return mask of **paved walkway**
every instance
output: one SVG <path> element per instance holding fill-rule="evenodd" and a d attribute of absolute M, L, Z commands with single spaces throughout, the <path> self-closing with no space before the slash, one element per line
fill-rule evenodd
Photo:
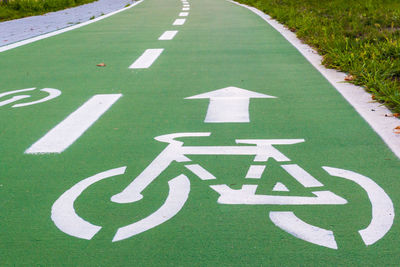
<path fill-rule="evenodd" d="M 49 13 L 39 16 L 34 16 L 0 23 L 0 46 L 2 46 L 54 31 L 80 23 L 90 20 L 93 17 L 98 17 L 122 8 L 126 5 L 132 3 L 132 0 L 97 0 L 99 1 L 68 9 Z"/>

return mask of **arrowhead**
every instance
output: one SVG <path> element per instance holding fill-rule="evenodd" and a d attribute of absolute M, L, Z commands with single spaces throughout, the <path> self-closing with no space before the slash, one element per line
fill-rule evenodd
<path fill-rule="evenodd" d="M 196 99 L 215 98 L 276 98 L 276 97 L 255 92 L 235 87 L 228 87 L 226 88 L 225 88 L 197 95 L 185 98 L 186 99 Z"/>

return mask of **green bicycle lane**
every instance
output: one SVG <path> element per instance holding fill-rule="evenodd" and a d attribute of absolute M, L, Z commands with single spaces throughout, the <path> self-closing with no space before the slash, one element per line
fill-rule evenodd
<path fill-rule="evenodd" d="M 25 99 L 0 107 L 0 209 L 0 261 L 3 266 L 156 266 L 213 266 L 219 264 L 227 266 L 260 265 L 396 265 L 399 261 L 399 226 L 395 215 L 392 226 L 385 221 L 377 229 L 378 239 L 367 245 L 358 231 L 367 228 L 373 219 L 392 218 L 393 214 L 379 190 L 370 190 L 370 186 L 329 174 L 322 166 L 350 171 L 371 179 L 383 190 L 393 204 L 396 215 L 399 199 L 399 161 L 370 127 L 316 70 L 284 38 L 261 19 L 247 10 L 225 1 L 191 0 L 189 10 L 182 11 L 182 2 L 175 0 L 147 0 L 133 8 L 93 24 L 0 54 L 0 93 L 27 88 L 54 88 L 61 91 L 61 95 L 44 103 L 13 108 L 12 104 L 29 102 Z M 141 201 L 123 204 L 113 202 L 109 199 L 123 190 L 165 149 L 168 143 L 156 141 L 155 137 L 173 133 L 211 133 L 211 135 L 176 138 L 186 147 L 255 147 L 255 144 L 236 143 L 236 140 L 282 140 L 305 139 L 294 144 L 274 145 L 288 159 L 280 161 L 278 156 L 270 156 L 267 161 L 255 161 L 254 155 L 186 155 L 192 163 L 174 161 L 143 192 Z M 94 96 L 102 94 L 122 94 L 94 124 L 61 153 L 31 154 L 24 151 Z M 127 166 L 125 173 L 102 180 L 87 187 L 73 202 L 74 211 L 87 222 L 103 228 L 89 240 L 71 235 L 52 218 L 52 207 L 62 194 L 84 179 L 105 171 Z M 170 180 L 182 174 L 190 180 L 190 192 L 181 209 L 171 218 L 149 230 L 112 242 L 118 229 L 144 219 L 159 210 L 171 193 Z M 239 192 L 243 185 L 258 185 L 255 195 L 275 198 L 279 196 L 315 198 L 314 191 L 328 191 L 346 200 L 346 204 L 263 204 L 249 200 L 254 194 L 245 195 L 244 203 L 223 203 L 215 185 L 226 185 L 233 192 Z M 247 101 L 242 99 L 188 99 L 186 98 L 228 87 L 236 87 L 277 98 L 251 98 L 249 104 L 249 122 L 219 121 L 207 116 L 212 106 L 221 112 Z M 165 49 L 148 69 L 129 69 L 130 65 L 148 49 Z M 187 164 L 198 164 L 217 179 L 205 179 L 186 168 Z M 22 93 L 32 95 L 29 101 L 42 99 L 46 92 L 36 90 Z M 171 41 L 158 40 L 164 31 L 179 31 Z M 189 12 L 184 25 L 172 25 L 181 12 Z M 309 186 L 301 178 L 313 176 L 321 184 Z M 220 116 L 231 118 L 238 111 L 234 108 Z M 253 168 L 261 177 L 249 175 L 249 166 L 266 166 Z M 279 221 L 273 215 L 286 216 L 289 221 Z M 296 175 L 288 169 L 305 170 Z M 295 232 L 306 224 L 305 233 Z M 106 67 L 96 67 L 99 62 L 105 62 Z M 332 234 L 337 248 L 332 247 Z M 60 221 L 69 221 L 66 214 Z"/>

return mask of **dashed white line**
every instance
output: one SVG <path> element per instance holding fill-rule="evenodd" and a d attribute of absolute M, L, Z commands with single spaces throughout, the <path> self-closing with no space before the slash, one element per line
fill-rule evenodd
<path fill-rule="evenodd" d="M 123 95 L 121 94 L 100 94 L 92 97 L 80 107 L 61 122 L 25 151 L 26 154 L 57 153 L 61 153 L 71 145 L 94 123 Z"/>
<path fill-rule="evenodd" d="M 185 17 L 189 15 L 189 12 L 182 12 L 178 14 L 180 15 L 178 16 L 182 17 Z"/>
<path fill-rule="evenodd" d="M 185 23 L 186 19 L 176 19 L 173 24 L 175 26 L 183 25 Z"/>
<path fill-rule="evenodd" d="M 166 31 L 157 39 L 160 40 L 172 40 L 178 32 L 179 31 Z"/>
<path fill-rule="evenodd" d="M 188 7 L 184 7 L 183 6 L 182 11 L 189 11 L 191 9 Z"/>
<path fill-rule="evenodd" d="M 149 68 L 161 54 L 162 53 L 164 49 L 148 49 L 128 68 L 133 69 L 140 69 Z"/>

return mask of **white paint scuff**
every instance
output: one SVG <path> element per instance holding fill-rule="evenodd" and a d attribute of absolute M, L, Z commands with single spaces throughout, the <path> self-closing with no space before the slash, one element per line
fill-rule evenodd
<path fill-rule="evenodd" d="M 386 117 L 385 114 L 391 114 L 391 111 L 379 103 L 371 102 L 371 95 L 365 91 L 362 87 L 356 86 L 352 84 L 343 82 L 347 74 L 331 69 L 327 69 L 321 64 L 322 58 L 315 50 L 308 45 L 301 42 L 294 33 L 289 30 L 283 25 L 261 11 L 255 8 L 235 2 L 231 0 L 227 0 L 227 1 L 248 9 L 259 16 L 275 29 L 285 38 L 333 85 L 333 86 L 354 108 L 360 115 L 383 140 L 398 158 L 400 158 L 400 135 L 394 133 L 393 129 L 400 125 L 400 120 L 394 117 Z"/>
<path fill-rule="evenodd" d="M 99 95 L 95 95 L 51 130 L 24 152 L 27 154 L 56 153 L 61 153 L 71 145 L 88 129 L 119 99 L 123 94 L 101 94 Z"/>

